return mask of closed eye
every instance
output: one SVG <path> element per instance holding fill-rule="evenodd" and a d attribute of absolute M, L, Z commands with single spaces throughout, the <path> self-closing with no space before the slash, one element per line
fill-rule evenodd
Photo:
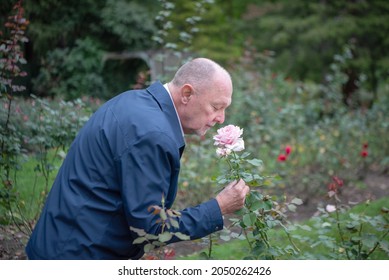
<path fill-rule="evenodd" d="M 212 106 L 215 111 L 222 110 L 223 108 L 223 106 L 217 105 L 212 105 Z"/>

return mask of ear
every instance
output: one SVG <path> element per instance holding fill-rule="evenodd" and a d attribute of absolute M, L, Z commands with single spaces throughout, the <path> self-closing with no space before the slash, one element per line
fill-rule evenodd
<path fill-rule="evenodd" d="M 192 86 L 188 84 L 186 84 L 181 87 L 181 102 L 186 105 L 190 100 L 192 95 L 194 94 L 194 90 Z"/>

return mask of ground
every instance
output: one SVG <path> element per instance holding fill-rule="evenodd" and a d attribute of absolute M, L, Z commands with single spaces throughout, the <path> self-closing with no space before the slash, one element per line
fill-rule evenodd
<path fill-rule="evenodd" d="M 389 196 L 389 175 L 380 173 L 371 172 L 364 177 L 365 188 L 344 188 L 342 195 L 343 199 L 347 199 L 348 202 L 359 203 L 364 201 L 369 198 L 373 200 L 386 196 Z M 26 259 L 24 249 L 28 236 L 22 233 L 14 226 L 8 226 L 0 225 L 0 259 L 5 260 L 11 260 Z M 180 255 L 188 255 L 204 248 L 204 244 L 200 242 L 188 241 L 187 241 L 169 245 L 165 248 L 156 256 L 153 254 L 145 256 L 145 258 L 162 258 L 174 258 Z M 298 215 L 294 215 L 292 219 L 302 219 L 311 217 L 316 211 L 318 203 L 311 198 L 310 203 L 306 203 L 300 206 L 299 207 Z"/>

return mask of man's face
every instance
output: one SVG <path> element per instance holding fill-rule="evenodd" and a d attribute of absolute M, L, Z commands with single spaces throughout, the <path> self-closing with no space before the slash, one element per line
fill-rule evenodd
<path fill-rule="evenodd" d="M 228 83 L 212 90 L 200 91 L 191 86 L 188 86 L 192 92 L 183 112 L 181 115 L 181 121 L 183 128 L 185 134 L 196 134 L 200 136 L 205 135 L 206 132 L 217 123 L 222 124 L 225 119 L 225 109 L 231 104 L 232 98 L 232 87 Z"/>

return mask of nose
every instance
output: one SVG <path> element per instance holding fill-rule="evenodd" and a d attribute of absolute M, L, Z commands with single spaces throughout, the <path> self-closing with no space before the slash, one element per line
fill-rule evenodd
<path fill-rule="evenodd" d="M 215 118 L 215 121 L 220 124 L 224 123 L 225 117 L 225 112 L 224 110 L 219 113 L 218 114 Z"/>

